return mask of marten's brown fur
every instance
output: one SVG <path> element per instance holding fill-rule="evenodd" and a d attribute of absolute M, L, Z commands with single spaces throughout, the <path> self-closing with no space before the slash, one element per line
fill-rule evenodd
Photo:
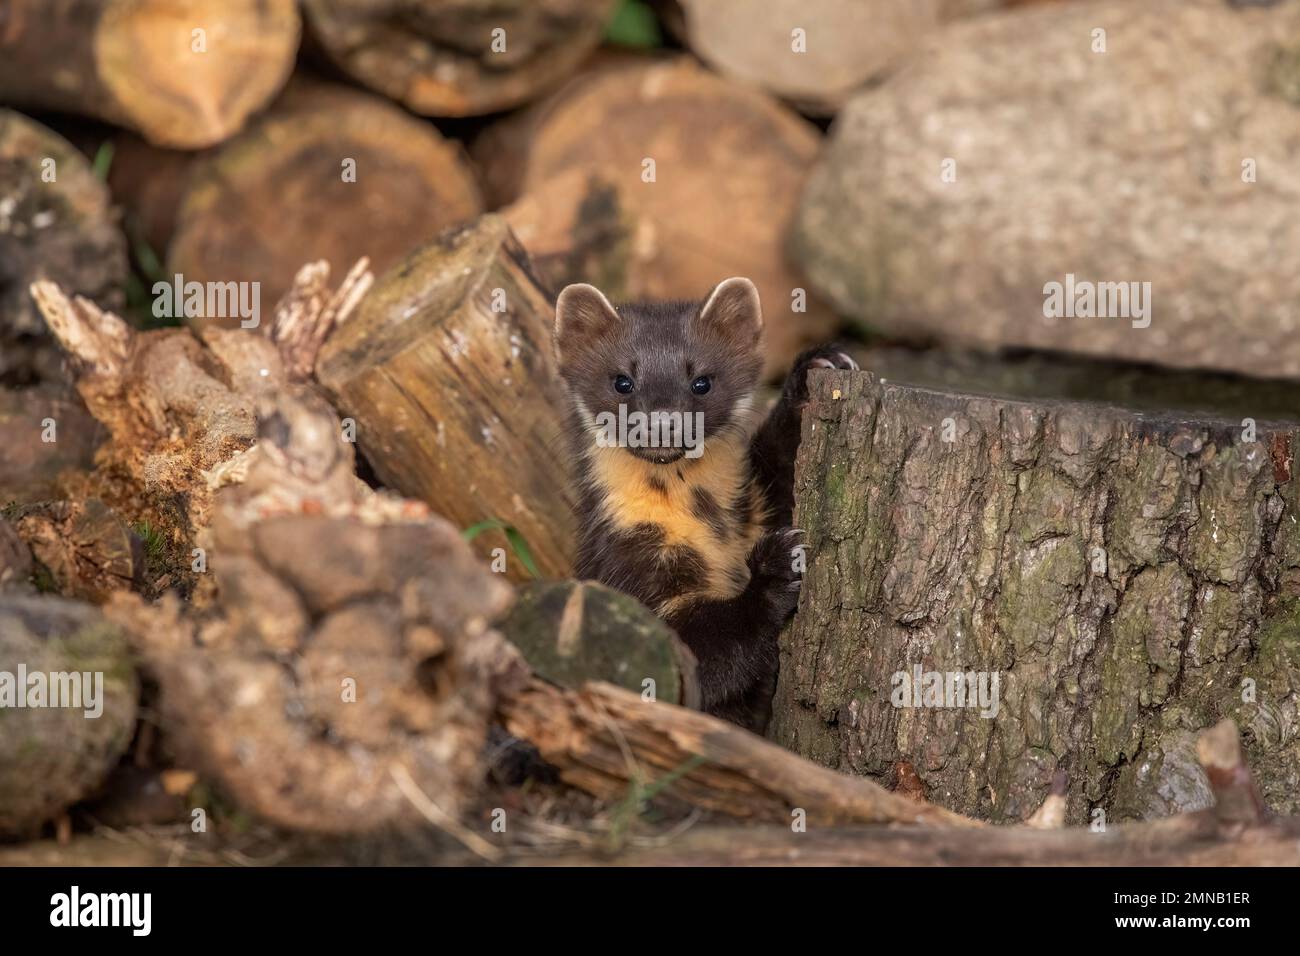
<path fill-rule="evenodd" d="M 759 730 L 765 722 L 776 670 L 778 632 L 795 608 L 800 580 L 795 555 L 800 533 L 789 527 L 793 505 L 793 468 L 808 367 L 852 367 L 852 361 L 832 348 L 814 349 L 800 357 L 775 408 L 759 428 L 751 403 L 762 365 L 762 318 L 757 291 L 748 279 L 721 282 L 702 303 L 679 302 L 615 306 L 589 285 L 567 286 L 557 301 L 556 349 L 561 373 L 573 399 L 572 430 L 577 476 L 580 539 L 577 572 L 638 597 L 673 626 L 698 658 L 703 708 Z M 597 442 L 600 422 L 618 417 L 621 405 L 624 413 L 678 413 L 702 422 L 702 443 L 695 447 L 679 427 L 670 448 Z"/>

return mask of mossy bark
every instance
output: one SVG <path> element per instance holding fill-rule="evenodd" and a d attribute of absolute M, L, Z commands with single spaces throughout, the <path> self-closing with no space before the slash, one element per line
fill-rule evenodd
<path fill-rule="evenodd" d="M 772 733 L 785 746 L 844 771 L 882 777 L 901 759 L 914 764 L 931 800 L 960 812 L 1000 821 L 1024 819 L 1041 804 L 1058 769 L 1069 774 L 1068 821 L 1151 817 L 1209 805 L 1209 786 L 1195 759 L 1195 733 L 1228 715 L 1246 729 L 1249 759 L 1268 805 L 1292 813 L 1300 806 L 1300 740 L 1296 735 L 1300 640 L 1294 600 L 1300 591 L 1300 522 L 1293 458 L 1300 425 L 1239 422 L 1145 413 L 1083 403 L 997 399 L 878 382 L 871 374 L 815 372 L 798 465 L 796 524 L 808 531 L 809 564 L 797 619 L 785 638 Z M 891 700 L 917 665 L 925 673 L 983 673 L 998 679 L 996 716 L 981 718 L 979 706 L 930 706 L 924 695 Z"/>

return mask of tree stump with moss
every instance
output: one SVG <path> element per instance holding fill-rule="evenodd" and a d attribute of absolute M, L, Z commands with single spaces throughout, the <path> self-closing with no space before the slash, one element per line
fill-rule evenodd
<path fill-rule="evenodd" d="M 1075 402 L 1002 399 L 885 383 L 867 373 L 813 372 L 798 464 L 796 525 L 808 530 L 809 565 L 795 622 L 785 637 L 771 733 L 780 744 L 843 771 L 884 778 L 900 759 L 913 764 L 932 802 L 994 821 L 1023 820 L 1041 804 L 1058 769 L 1068 772 L 1067 820 L 1084 824 L 1099 809 L 1112 819 L 1153 817 L 1208 805 L 1211 790 L 1195 759 L 1195 734 L 1228 715 L 1246 730 L 1250 760 L 1268 806 L 1291 813 L 1300 805 L 1300 740 L 1296 690 L 1300 685 L 1300 507 L 1294 461 L 1300 426 L 1174 413 L 1145 413 Z"/>

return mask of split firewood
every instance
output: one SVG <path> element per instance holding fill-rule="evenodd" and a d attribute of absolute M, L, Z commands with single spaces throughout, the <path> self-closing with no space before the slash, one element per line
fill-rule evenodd
<path fill-rule="evenodd" d="M 31 282 L 50 279 L 109 308 L 121 307 L 127 270 L 126 245 L 111 207 L 110 196 L 82 155 L 61 136 L 16 112 L 0 108 L 0 383 L 11 386 L 61 380 L 61 357 L 26 289 Z M 0 36 L 4 34 L 3 14 L 0 10 Z"/>
<path fill-rule="evenodd" d="M 625 799 L 631 786 L 648 787 L 658 781 L 671 778 L 670 796 L 679 802 L 755 822 L 792 822 L 801 810 L 810 826 L 830 826 L 854 822 L 913 823 L 954 827 L 979 826 L 976 822 L 949 811 L 890 792 L 871 782 L 822 768 L 746 730 L 713 717 L 669 704 L 646 700 L 640 695 L 603 683 L 591 683 L 569 692 L 535 679 L 530 684 L 504 692 L 499 707 L 507 730 L 537 747 L 544 760 L 558 768 L 562 781 L 605 800 Z"/>
<path fill-rule="evenodd" d="M 0 597 L 0 716 L 4 729 L 0 736 L 0 837 L 31 837 L 46 823 L 98 788 L 130 744 L 135 725 L 138 685 L 123 634 L 94 608 L 81 602 L 50 596 L 4 595 Z"/>
<path fill-rule="evenodd" d="M 488 5 L 472 0 L 443 0 L 436 4 L 414 4 L 406 0 L 304 0 L 304 11 L 313 35 L 334 63 L 361 83 L 400 102 L 416 113 L 446 117 L 479 115 L 504 110 L 536 98 L 573 73 L 599 43 L 614 5 L 612 0 L 505 0 Z"/>
<path fill-rule="evenodd" d="M 1300 493 L 1294 460 L 1300 425 L 1037 399 L 1003 399 L 878 381 L 871 373 L 812 372 L 796 478 L 796 525 L 807 530 L 808 562 L 798 611 L 785 638 L 772 724 L 774 740 L 841 771 L 883 778 L 898 759 L 912 762 L 934 800 L 953 810 L 997 822 L 1024 820 L 1042 804 L 1057 770 L 1070 769 L 1067 820 L 1080 824 L 1102 809 L 1111 820 L 1142 819 L 1210 805 L 1214 786 L 1198 765 L 1193 731 L 1229 715 L 1251 731 L 1249 745 L 1265 802 L 1278 813 L 1300 811 L 1300 740 L 1277 729 L 1295 725 L 1300 663 L 1292 648 L 1300 597 Z"/>
<path fill-rule="evenodd" d="M 516 529 L 544 577 L 564 577 L 570 573 L 573 546 L 572 517 L 563 417 L 567 404 L 552 355 L 553 300 L 537 280 L 527 255 L 500 218 L 488 214 L 469 227 L 449 231 L 379 279 L 352 319 L 327 340 L 316 365 L 316 376 L 342 414 L 354 421 L 358 446 L 384 485 L 421 500 L 462 529 L 495 520 Z M 492 532 L 475 539 L 486 557 L 495 546 L 504 549 L 507 573 L 516 580 L 529 576 L 526 565 L 502 532 Z"/>
<path fill-rule="evenodd" d="M 633 597 L 595 582 L 569 581 L 533 582 L 520 588 L 509 616 L 500 624 L 503 635 L 520 650 L 535 675 L 560 686 L 575 689 L 589 681 L 604 681 L 655 699 L 698 709 L 699 697 L 695 660 L 689 649 L 659 617 Z"/>
<path fill-rule="evenodd" d="M 227 138 L 273 97 L 293 69 L 299 41 L 300 21 L 293 0 L 7 0 L 0 8 L 0 101 L 86 115 L 139 131 L 152 143 L 186 149 L 206 147 Z"/>
<path fill-rule="evenodd" d="M 286 291 L 296 268 L 306 259 L 345 264 L 366 256 L 381 273 L 444 228 L 471 220 L 483 209 L 471 168 L 457 145 L 443 138 L 431 124 L 414 119 L 381 98 L 339 86 L 295 80 L 273 107 L 241 134 L 196 163 L 176 217 L 175 231 L 167 256 L 167 273 L 183 275 L 185 282 L 257 282 L 263 303 L 275 303 Z M 225 315 L 194 320 L 236 325 L 240 317 Z"/>
<path fill-rule="evenodd" d="M 513 129 L 497 134 L 496 143 L 514 140 L 527 159 L 516 188 L 498 182 L 497 192 L 520 196 L 518 207 L 502 212 L 530 249 L 538 235 L 546 260 L 562 266 L 545 278 L 556 289 L 569 280 L 595 281 L 597 276 L 579 274 L 587 267 L 593 220 L 622 223 L 600 262 L 606 290 L 615 300 L 700 298 L 722 278 L 739 274 L 752 278 L 762 294 L 769 375 L 780 374 L 804 346 L 828 338 L 838 324 L 832 312 L 812 295 L 786 261 L 783 243 L 808 171 L 820 148 L 821 136 L 815 127 L 757 90 L 725 81 L 684 59 L 633 66 L 615 66 L 586 74 L 534 109 L 506 121 Z"/>
<path fill-rule="evenodd" d="M 217 491 L 210 559 L 220 598 L 203 612 L 185 611 L 174 602 L 150 608 L 123 594 L 108 609 L 133 635 L 133 642 L 161 689 L 161 706 L 172 742 L 187 764 L 219 783 L 243 807 L 286 828 L 322 832 L 353 833 L 426 822 L 430 816 L 457 833 L 457 817 L 482 776 L 481 756 L 497 687 L 521 667 L 516 653 L 489 625 L 509 604 L 510 588 L 477 561 L 457 531 L 416 502 L 367 491 L 353 479 L 352 449 L 334 412 L 319 397 L 292 389 L 261 400 L 260 435 L 243 482 Z"/>

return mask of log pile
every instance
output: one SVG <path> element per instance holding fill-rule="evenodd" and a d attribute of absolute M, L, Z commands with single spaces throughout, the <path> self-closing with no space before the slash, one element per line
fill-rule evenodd
<path fill-rule="evenodd" d="M 780 2 L 757 18 L 731 0 L 653 4 L 686 52 L 635 39 L 613 0 L 441 1 L 0 0 L 0 724 L 0 839 L 171 824 L 175 845 L 214 857 L 251 826 L 285 855 L 307 845 L 311 861 L 396 836 L 410 861 L 590 862 L 593 846 L 618 863 L 1300 864 L 1300 534 L 1293 279 L 1279 257 L 1299 218 L 1286 158 L 1295 135 L 1295 7 L 1204 0 Z M 571 577 L 574 535 L 564 395 L 552 355 L 555 292 L 570 281 L 594 282 L 616 299 L 695 299 L 728 275 L 749 275 L 761 292 L 771 383 L 803 348 L 848 330 L 868 372 L 814 371 L 803 419 L 795 523 L 808 533 L 800 606 L 785 636 L 769 739 L 700 713 L 695 659 L 670 628 L 626 594 Z M 33 672 L 101 674 L 103 717 L 25 704 Z M 1047 291 L 1067 274 L 1105 284 L 1123 316 L 1051 311 Z M 1118 296 L 1148 280 L 1157 299 Z"/>

